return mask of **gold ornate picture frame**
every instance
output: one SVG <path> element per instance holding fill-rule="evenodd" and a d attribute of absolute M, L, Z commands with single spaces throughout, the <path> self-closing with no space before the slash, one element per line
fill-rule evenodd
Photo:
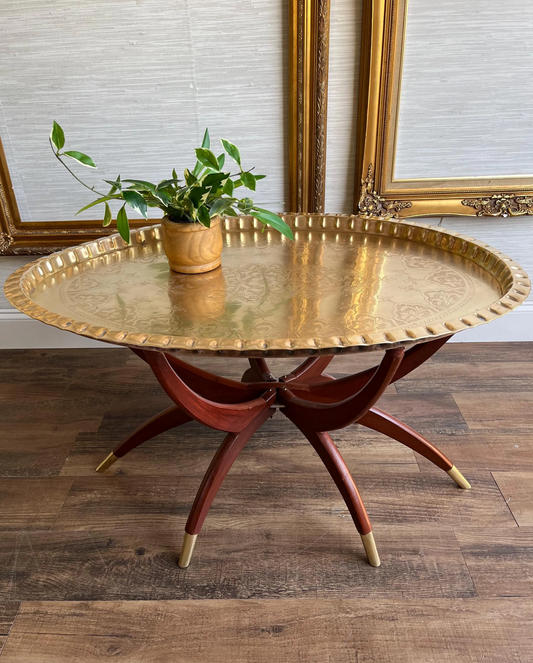
<path fill-rule="evenodd" d="M 327 97 L 330 0 L 289 0 L 289 79 L 287 83 L 289 87 L 289 212 L 322 212 L 324 204 L 325 164 L 326 152 L 326 119 Z M 89 221 L 85 220 L 22 222 L 14 192 L 5 154 L 0 140 L 0 254 L 45 254 L 85 241 L 93 240 L 116 231 L 113 226 L 103 229 L 100 220 Z M 131 220 L 132 228 L 146 225 L 145 219 Z"/>
<path fill-rule="evenodd" d="M 533 213 L 533 176 L 497 176 L 401 179 L 395 177 L 395 167 L 407 21 L 409 0 L 365 0 L 363 14 L 363 27 L 359 97 L 359 114 L 355 210 L 371 217 L 401 218 L 436 215 L 507 217 Z"/>

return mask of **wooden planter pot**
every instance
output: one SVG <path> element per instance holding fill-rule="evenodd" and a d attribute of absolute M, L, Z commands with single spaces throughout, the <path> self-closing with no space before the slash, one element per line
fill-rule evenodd
<path fill-rule="evenodd" d="M 199 223 L 180 223 L 174 222 L 165 217 L 162 220 L 162 228 L 163 244 L 171 269 L 180 273 L 191 274 L 204 273 L 215 269 L 221 264 L 222 240 L 220 217 L 211 218 L 211 227 L 207 228 Z"/>

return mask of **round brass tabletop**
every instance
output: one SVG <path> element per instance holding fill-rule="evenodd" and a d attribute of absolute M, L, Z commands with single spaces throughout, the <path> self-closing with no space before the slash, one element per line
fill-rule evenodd
<path fill-rule="evenodd" d="M 294 243 L 272 230 L 261 231 L 261 224 L 249 217 L 224 219 L 222 267 L 202 275 L 183 275 L 171 272 L 161 244 L 160 226 L 151 226 L 133 231 L 129 246 L 116 234 L 44 257 L 14 272 L 5 283 L 7 299 L 22 312 L 53 326 L 108 343 L 176 352 L 192 352 L 245 356 L 330 354 L 404 345 L 454 333 L 490 321 L 517 307 L 528 295 L 531 284 L 524 270 L 504 254 L 472 239 L 429 226 L 406 221 L 369 219 L 346 215 L 284 215 L 284 220 L 296 230 Z"/>

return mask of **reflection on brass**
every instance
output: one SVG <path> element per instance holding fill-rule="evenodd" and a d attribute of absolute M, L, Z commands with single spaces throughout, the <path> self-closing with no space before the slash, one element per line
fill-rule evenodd
<path fill-rule="evenodd" d="M 528 295 L 531 285 L 526 273 L 508 257 L 482 243 L 435 227 L 403 221 L 374 219 L 345 215 L 286 215 L 282 218 L 295 230 L 294 243 L 274 231 L 261 232 L 262 224 L 250 217 L 223 218 L 223 268 L 207 275 L 172 276 L 162 247 L 160 226 L 133 231 L 129 247 L 116 235 L 90 242 L 39 260 L 16 271 L 6 280 L 5 293 L 12 305 L 32 317 L 59 328 L 99 340 L 134 347 L 258 357 L 269 354 L 285 356 L 350 352 L 407 344 L 454 333 L 493 320 L 518 306 Z"/>
<path fill-rule="evenodd" d="M 106 470 L 118 460 L 118 458 L 112 453 L 110 453 L 104 460 L 96 469 L 96 472 L 101 473 L 102 473 Z"/>
<path fill-rule="evenodd" d="M 398 218 L 398 213 L 402 210 L 412 207 L 412 203 L 408 201 L 402 201 L 388 200 L 378 195 L 374 189 L 374 181 L 373 164 L 368 165 L 367 177 L 361 180 L 361 186 L 360 197 L 358 207 L 360 213 L 371 218 L 381 218 L 385 219 L 392 218 Z"/>
<path fill-rule="evenodd" d="M 471 489 L 471 485 L 465 478 L 459 470 L 454 466 L 447 472 L 449 475 L 462 489 L 469 490 Z"/>
<path fill-rule="evenodd" d="M 219 267 L 209 273 L 190 275 L 170 272 L 168 279 L 168 295 L 170 300 L 173 315 L 187 320 L 194 323 L 201 323 L 219 318 L 225 312 L 226 300 L 226 288 L 223 267 Z"/>
<path fill-rule="evenodd" d="M 369 564 L 374 567 L 379 567 L 381 562 L 379 556 L 373 535 L 372 530 L 370 533 L 361 535 L 362 542 L 366 552 Z"/>
<path fill-rule="evenodd" d="M 363 4 L 361 43 L 361 62 L 358 112 L 355 207 L 359 202 L 359 182 L 364 179 L 369 164 L 375 164 L 371 192 L 363 192 L 369 199 L 368 207 L 393 204 L 401 197 L 413 202 L 411 206 L 398 208 L 396 216 L 409 217 L 436 215 L 441 216 L 451 215 L 506 216 L 499 213 L 498 204 L 491 202 L 484 210 L 463 202 L 469 196 L 479 196 L 488 201 L 494 194 L 510 196 L 512 209 L 522 209 L 513 213 L 504 204 L 503 209 L 510 217 L 519 214 L 531 214 L 531 204 L 524 200 L 533 196 L 533 181 L 531 175 L 498 176 L 497 172 L 492 177 L 458 177 L 399 179 L 395 177 L 396 144 L 399 133 L 400 99 L 402 86 L 403 58 L 406 48 L 413 47 L 406 43 L 406 36 L 412 40 L 415 31 L 408 30 L 408 0 L 367 0 Z M 514 198 L 519 190 L 523 200 L 519 202 Z M 428 2 L 428 7 L 439 4 Z"/>
<path fill-rule="evenodd" d="M 476 211 L 476 216 L 509 217 L 523 215 L 533 215 L 533 196 L 521 196 L 501 194 L 496 194 L 491 197 L 475 198 L 466 199 L 462 201 L 462 205 L 469 207 L 473 207 Z"/>
<path fill-rule="evenodd" d="M 190 564 L 198 535 L 192 535 L 185 532 L 179 559 L 178 564 L 179 568 L 187 568 Z"/>

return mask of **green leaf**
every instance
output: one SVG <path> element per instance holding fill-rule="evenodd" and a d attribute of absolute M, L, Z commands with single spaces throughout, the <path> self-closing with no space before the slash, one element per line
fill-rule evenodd
<path fill-rule="evenodd" d="M 188 197 L 193 204 L 195 208 L 199 208 L 206 200 L 209 194 L 203 188 L 199 186 L 195 186 L 189 191 Z"/>
<path fill-rule="evenodd" d="M 198 219 L 204 226 L 209 228 L 210 226 L 210 214 L 208 210 L 205 206 L 201 205 L 198 209 Z"/>
<path fill-rule="evenodd" d="M 131 190 L 124 190 L 122 193 L 123 198 L 130 207 L 141 214 L 146 220 L 147 217 L 147 207 L 146 202 L 142 196 L 137 191 Z"/>
<path fill-rule="evenodd" d="M 253 201 L 249 198 L 246 197 L 240 200 L 239 200 L 237 204 L 239 209 L 244 213 L 246 214 L 250 213 L 251 210 L 253 206 Z"/>
<path fill-rule="evenodd" d="M 205 177 L 202 181 L 202 185 L 205 189 L 205 187 L 212 187 L 215 189 L 220 185 L 222 181 L 228 177 L 228 174 L 224 173 L 211 173 Z"/>
<path fill-rule="evenodd" d="M 239 149 L 231 142 L 221 138 L 221 142 L 225 150 L 228 154 L 240 167 L 241 165 L 241 157 Z"/>
<path fill-rule="evenodd" d="M 53 125 L 50 136 L 50 139 L 57 152 L 58 151 L 61 150 L 65 143 L 65 138 L 64 133 L 60 125 L 55 121 L 53 121 Z"/>
<path fill-rule="evenodd" d="M 172 200 L 172 198 L 169 194 L 162 190 L 156 189 L 156 190 L 153 195 L 158 200 L 165 205 L 168 205 Z M 150 206 L 158 206 L 153 204 Z"/>
<path fill-rule="evenodd" d="M 210 147 L 210 137 L 208 128 L 205 129 L 203 140 L 202 143 L 202 148 L 206 148 L 209 149 Z"/>
<path fill-rule="evenodd" d="M 254 175 L 255 180 L 258 181 L 266 178 L 268 176 L 264 175 Z"/>
<path fill-rule="evenodd" d="M 229 178 L 228 178 L 225 183 L 223 187 L 223 193 L 230 196 L 233 196 L 234 189 L 235 187 L 233 181 Z"/>
<path fill-rule="evenodd" d="M 121 182 L 120 175 L 119 175 L 116 180 L 117 181 L 103 180 L 107 183 L 111 185 L 111 189 L 108 194 L 109 195 L 110 195 L 114 194 L 117 190 L 121 190 L 122 188 Z"/>
<path fill-rule="evenodd" d="M 255 191 L 256 187 L 256 182 L 255 178 L 253 174 L 249 172 L 242 172 L 240 177 L 245 187 L 253 191 Z"/>
<path fill-rule="evenodd" d="M 130 231 L 129 224 L 124 204 L 120 209 L 117 215 L 117 228 L 120 235 L 125 242 L 129 244 L 130 240 Z"/>
<path fill-rule="evenodd" d="M 258 220 L 271 226 L 285 236 L 293 240 L 294 236 L 291 228 L 276 214 L 261 208 L 254 207 L 252 211 L 253 216 L 258 219 Z"/>
<path fill-rule="evenodd" d="M 61 154 L 66 156 L 76 161 L 82 165 L 92 168 L 97 168 L 92 158 L 80 152 L 76 151 L 66 151 Z"/>
<path fill-rule="evenodd" d="M 210 217 L 213 217 L 222 214 L 234 204 L 234 199 L 220 198 L 215 200 L 210 209 Z"/>
<path fill-rule="evenodd" d="M 216 157 L 212 151 L 206 148 L 198 148 L 195 150 L 198 161 L 204 166 L 212 169 L 216 171 L 220 171 L 220 168 Z"/>
<path fill-rule="evenodd" d="M 173 179 L 177 180 L 178 179 L 176 170 L 174 169 L 173 168 L 172 175 Z"/>
<path fill-rule="evenodd" d="M 100 198 L 88 204 L 79 210 L 76 214 L 76 215 L 96 205 L 109 200 L 114 199 L 114 197 L 108 195 Z"/>
<path fill-rule="evenodd" d="M 225 154 L 223 153 L 217 157 L 217 161 L 220 169 L 221 171 L 225 163 Z"/>
<path fill-rule="evenodd" d="M 233 207 L 228 207 L 225 211 L 224 214 L 227 216 L 236 217 L 239 215 L 234 211 Z"/>
<path fill-rule="evenodd" d="M 186 207 L 190 217 L 193 221 L 196 219 L 196 214 L 197 214 L 195 206 L 194 206 L 192 201 L 188 198 L 184 198 L 183 203 L 185 207 Z"/>
<path fill-rule="evenodd" d="M 151 192 L 151 193 L 155 193 L 156 185 L 147 181 L 130 179 L 126 179 L 122 181 L 125 182 L 131 183 L 137 186 L 138 187 Z"/>
<path fill-rule="evenodd" d="M 103 223 L 103 227 L 107 227 L 111 224 L 112 220 L 112 214 L 109 206 L 107 202 L 105 204 L 105 213 Z"/>
<path fill-rule="evenodd" d="M 175 177 L 174 179 L 170 179 L 161 181 L 157 186 L 156 188 L 159 189 L 163 189 L 173 184 L 177 184 L 181 181 Z"/>
<path fill-rule="evenodd" d="M 189 169 L 185 169 L 184 173 L 184 177 L 187 185 L 192 186 L 197 180 L 197 178 L 194 173 L 190 173 Z"/>

